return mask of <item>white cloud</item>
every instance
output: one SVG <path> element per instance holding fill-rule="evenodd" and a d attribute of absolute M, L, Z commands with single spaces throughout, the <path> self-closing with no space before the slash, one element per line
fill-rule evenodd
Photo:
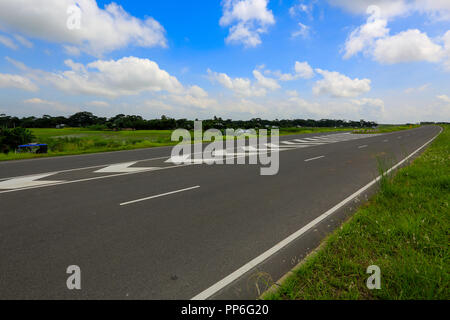
<path fill-rule="evenodd" d="M 231 79 L 227 74 L 214 72 L 208 69 L 208 73 L 210 80 L 215 81 L 219 83 L 224 87 L 231 90 L 238 96 L 242 97 L 246 97 L 265 96 L 267 92 L 266 87 L 261 87 L 261 83 L 253 84 L 251 80 L 246 78 L 237 78 Z M 270 86 L 270 83 L 266 83 L 262 78 L 264 84 Z M 258 75 L 262 75 L 259 71 L 255 70 Z"/>
<path fill-rule="evenodd" d="M 257 81 L 257 85 L 263 88 L 265 88 L 271 90 L 275 90 L 280 88 L 280 86 L 276 80 L 271 78 L 264 77 L 259 70 L 254 70 L 253 73 L 254 76 Z"/>
<path fill-rule="evenodd" d="M 0 73 L 0 88 L 15 88 L 24 90 L 29 91 L 38 91 L 38 87 L 31 81 L 29 79 L 22 76 L 9 74 L 4 74 Z"/>
<path fill-rule="evenodd" d="M 27 66 L 23 63 L 14 59 L 11 58 L 7 56 L 7 57 L 4 58 L 10 63 L 12 64 L 17 68 L 23 71 L 24 71 L 28 70 Z"/>
<path fill-rule="evenodd" d="M 444 51 L 445 55 L 444 66 L 446 70 L 450 71 L 450 30 L 445 33 L 446 34 L 442 37 L 442 41 L 444 44 Z"/>
<path fill-rule="evenodd" d="M 355 99 L 350 101 L 359 107 L 359 113 L 365 117 L 365 119 L 369 119 L 371 120 L 376 119 L 380 119 L 385 116 L 385 104 L 383 100 L 376 98 L 377 99 L 369 98 L 364 98 L 359 100 Z"/>
<path fill-rule="evenodd" d="M 379 39 L 376 42 L 375 48 L 373 53 L 375 60 L 384 63 L 389 63 L 414 62 L 419 61 L 438 62 L 442 60 L 444 56 L 443 48 L 439 45 L 434 43 L 426 34 L 416 29 L 405 31 L 393 36 Z"/>
<path fill-rule="evenodd" d="M 312 68 L 308 63 L 309 62 L 300 62 L 296 61 L 294 68 L 295 72 L 291 74 L 292 73 L 283 73 L 280 71 L 275 71 L 265 70 L 265 73 L 275 75 L 281 81 L 291 81 L 296 80 L 301 78 L 304 79 L 309 79 L 315 76 L 314 70 Z"/>
<path fill-rule="evenodd" d="M 91 101 L 86 104 L 86 105 L 94 107 L 108 107 L 111 105 L 107 102 L 103 101 Z"/>
<path fill-rule="evenodd" d="M 446 95 L 441 95 L 437 96 L 438 99 L 444 102 L 449 103 L 450 103 L 450 97 Z"/>
<path fill-rule="evenodd" d="M 11 49 L 16 50 L 18 47 L 14 42 L 13 40 L 5 36 L 1 35 L 0 36 L 0 43 L 7 47 Z"/>
<path fill-rule="evenodd" d="M 25 0 L 0 0 L 0 30 L 18 32 L 29 37 L 77 47 L 82 51 L 98 56 L 111 51 L 122 48 L 132 44 L 140 47 L 166 46 L 165 30 L 157 21 L 150 17 L 142 20 L 130 15 L 120 6 L 114 3 L 106 5 L 104 9 L 100 9 L 95 0 L 37 0 L 33 1 Z M 81 10 L 81 29 L 70 30 L 67 26 L 68 15 L 67 8 L 77 4 Z"/>
<path fill-rule="evenodd" d="M 310 27 L 299 22 L 298 25 L 300 28 L 292 33 L 291 35 L 294 39 L 295 38 L 300 36 L 305 39 L 310 37 L 311 28 Z"/>
<path fill-rule="evenodd" d="M 412 8 L 409 1 L 403 0 L 343 0 L 327 0 L 331 4 L 340 7 L 352 13 L 357 14 L 364 14 L 369 6 L 376 6 L 380 8 L 380 17 L 386 18 L 390 18 L 398 16 L 407 14 Z"/>
<path fill-rule="evenodd" d="M 295 17 L 298 13 L 305 13 L 310 15 L 312 10 L 312 4 L 309 5 L 309 6 L 303 3 L 300 2 L 294 5 L 289 8 L 289 15 L 290 13 L 291 17 Z"/>
<path fill-rule="evenodd" d="M 168 104 L 186 107 L 193 107 L 203 109 L 207 109 L 217 105 L 217 101 L 215 99 L 209 98 L 209 94 L 205 90 L 198 86 L 194 85 L 181 94 L 172 94 L 165 97 Z"/>
<path fill-rule="evenodd" d="M 380 17 L 379 8 L 374 6 L 369 6 L 367 9 L 367 14 L 369 14 L 366 24 L 359 27 L 352 32 L 346 41 L 344 50 L 345 52 L 344 57 L 345 59 L 349 58 L 358 53 L 365 50 L 367 51 L 372 49 L 376 38 L 384 37 L 389 33 L 389 29 L 387 27 L 387 20 Z"/>
<path fill-rule="evenodd" d="M 219 22 L 222 27 L 226 27 L 231 26 L 229 34 L 225 41 L 228 43 L 241 43 L 248 47 L 255 47 L 261 44 L 260 34 L 267 32 L 268 26 L 275 24 L 275 20 L 272 11 L 267 9 L 268 0 L 225 0 L 222 2 L 223 8 L 223 15 Z"/>
<path fill-rule="evenodd" d="M 313 70 L 309 64 L 307 63 L 309 62 L 300 62 L 296 61 L 295 66 L 296 75 L 301 78 L 305 79 L 309 79 L 313 77 L 314 77 L 315 74 Z"/>
<path fill-rule="evenodd" d="M 447 0 L 356 0 L 328 0 L 329 3 L 342 8 L 349 12 L 356 14 L 364 14 L 368 6 L 372 5 L 379 6 L 381 17 L 386 18 L 391 20 L 397 17 L 409 15 L 416 12 L 427 15 L 432 21 L 443 20 L 450 20 L 450 2 Z"/>
<path fill-rule="evenodd" d="M 315 86 L 313 88 L 313 93 L 317 95 L 326 94 L 330 95 L 334 97 L 355 97 L 370 91 L 371 89 L 371 79 L 357 79 L 359 78 L 352 79 L 348 77 L 337 72 L 332 72 L 320 69 L 316 69 L 316 72 L 322 75 L 323 79 L 316 82 Z"/>
<path fill-rule="evenodd" d="M 347 59 L 361 52 L 372 57 L 375 61 L 388 64 L 423 61 L 436 63 L 443 62 L 445 67 L 450 70 L 450 31 L 445 35 L 439 39 L 433 40 L 429 38 L 427 34 L 417 29 L 411 29 L 398 33 L 394 35 L 390 35 L 390 31 L 387 27 L 387 18 L 383 17 L 379 7 L 371 5 L 367 10 L 368 18 L 365 24 L 352 31 L 346 41 L 344 49 L 344 59 Z M 444 43 L 443 47 L 439 42 Z"/>
<path fill-rule="evenodd" d="M 32 48 L 33 47 L 33 43 L 29 41 L 29 40 L 24 37 L 20 35 L 16 35 L 18 34 L 14 35 L 14 37 L 19 43 L 28 48 Z"/>
<path fill-rule="evenodd" d="M 79 112 L 80 110 L 79 108 L 68 106 L 59 102 L 45 100 L 38 98 L 32 98 L 24 101 L 24 103 L 29 104 L 27 105 L 32 105 L 41 109 L 43 109 L 47 111 L 50 110 L 54 112 L 59 112 L 68 113 Z"/>
<path fill-rule="evenodd" d="M 145 91 L 154 92 L 165 91 L 175 93 L 185 90 L 178 80 L 167 72 L 159 68 L 158 64 L 148 59 L 142 59 L 134 57 L 127 57 L 119 60 L 98 60 L 86 65 L 76 63 L 71 60 L 67 60 L 66 64 L 71 70 L 58 73 L 47 74 L 46 79 L 59 89 L 72 94 L 81 94 L 111 97 L 115 97 L 129 95 L 135 95 Z"/>
<path fill-rule="evenodd" d="M 422 92 L 429 88 L 432 85 L 429 83 L 427 83 L 419 87 L 414 87 L 405 89 L 404 92 L 408 94 L 419 92 Z"/>

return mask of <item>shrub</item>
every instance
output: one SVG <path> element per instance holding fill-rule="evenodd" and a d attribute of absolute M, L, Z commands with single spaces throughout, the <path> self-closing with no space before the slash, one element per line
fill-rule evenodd
<path fill-rule="evenodd" d="M 29 129 L 18 127 L 13 129 L 0 129 L 0 149 L 3 153 L 7 153 L 11 150 L 16 150 L 19 145 L 26 144 L 32 142 L 35 137 Z"/>

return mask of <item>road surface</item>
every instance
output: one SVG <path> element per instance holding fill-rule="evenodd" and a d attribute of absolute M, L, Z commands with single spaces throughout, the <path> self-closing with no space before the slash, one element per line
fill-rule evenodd
<path fill-rule="evenodd" d="M 343 133 L 326 133 L 283 137 L 280 143 L 280 170 L 276 176 L 261 176 L 259 165 L 175 165 L 169 162 L 171 147 L 0 163 L 0 299 L 255 299 L 263 288 L 254 284 L 263 280 L 277 280 L 316 246 L 319 241 L 344 219 L 335 205 L 352 205 L 341 202 L 377 178 L 379 158 L 389 168 L 414 152 L 438 135 L 440 128 L 434 125 L 411 130 L 379 135 L 355 135 Z M 81 268 L 81 290 L 68 290 L 66 268 L 74 264 Z"/>

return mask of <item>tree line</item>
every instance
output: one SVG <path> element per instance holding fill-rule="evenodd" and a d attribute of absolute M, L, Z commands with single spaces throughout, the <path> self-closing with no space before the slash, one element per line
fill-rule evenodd
<path fill-rule="evenodd" d="M 128 115 L 120 114 L 110 118 L 96 116 L 90 112 L 80 112 L 68 117 L 61 116 L 53 117 L 49 115 L 45 115 L 41 117 L 25 117 L 21 118 L 9 116 L 5 114 L 0 114 L 0 128 L 13 128 L 17 127 L 28 128 L 53 128 L 66 126 L 71 127 L 77 127 L 90 128 L 94 130 L 119 130 L 123 129 L 146 130 L 172 130 L 180 128 L 189 129 L 194 129 L 194 120 L 182 119 L 174 119 L 163 115 L 160 119 L 153 119 L 147 120 L 140 116 L 136 115 Z M 272 128 L 276 127 L 281 128 L 304 127 L 340 127 L 363 128 L 373 127 L 378 126 L 376 122 L 363 120 L 357 121 L 338 120 L 330 119 L 315 120 L 311 119 L 275 120 L 264 120 L 260 118 L 256 118 L 249 120 L 238 120 L 224 119 L 215 117 L 212 119 L 203 120 L 203 128 L 206 130 L 212 128 L 223 129 L 227 128 L 242 129 L 249 129 Z"/>

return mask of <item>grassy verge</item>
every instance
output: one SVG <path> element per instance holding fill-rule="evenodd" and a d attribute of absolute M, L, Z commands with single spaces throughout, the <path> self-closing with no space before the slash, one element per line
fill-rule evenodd
<path fill-rule="evenodd" d="M 449 207 L 450 195 L 450 126 L 446 125 L 442 133 L 424 153 L 409 166 L 401 169 L 394 177 L 385 177 L 380 184 L 380 191 L 346 223 L 325 240 L 320 249 L 310 257 L 293 272 L 276 292 L 265 294 L 264 299 L 450 299 L 449 282 L 450 282 L 449 247 L 450 213 Z M 366 281 L 369 276 L 365 271 L 369 265 L 378 265 L 381 270 L 381 290 L 367 290 Z"/>
<path fill-rule="evenodd" d="M 383 133 L 387 133 L 396 131 L 400 131 L 407 130 L 420 127 L 420 125 L 381 125 L 375 129 L 361 129 L 353 130 L 353 133 L 358 134 L 366 134 Z"/>
<path fill-rule="evenodd" d="M 351 128 L 325 128 L 313 127 L 315 128 L 309 127 L 302 127 L 300 128 L 295 127 L 291 128 L 280 128 L 280 136 L 289 135 L 304 134 L 311 133 L 332 132 L 350 131 L 353 129 Z"/>

